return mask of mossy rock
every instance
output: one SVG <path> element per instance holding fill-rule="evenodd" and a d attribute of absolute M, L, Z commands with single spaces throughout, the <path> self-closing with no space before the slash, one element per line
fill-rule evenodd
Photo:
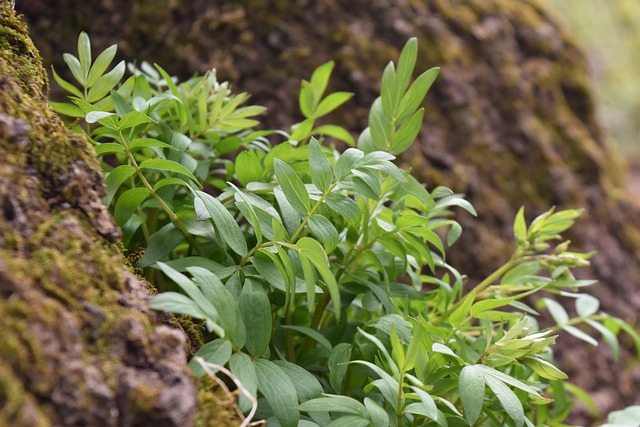
<path fill-rule="evenodd" d="M 0 326 L 0 425 L 18 427 L 75 426 L 188 426 L 193 424 L 197 406 L 196 389 L 186 364 L 186 339 L 181 331 L 162 324 L 164 320 L 147 308 L 148 293 L 146 284 L 132 274 L 117 244 L 121 233 L 100 200 L 104 192 L 104 184 L 93 148 L 86 139 L 70 133 L 49 107 L 44 92 L 48 80 L 39 55 L 28 35 L 26 26 L 17 18 L 8 1 L 0 2 Z"/>

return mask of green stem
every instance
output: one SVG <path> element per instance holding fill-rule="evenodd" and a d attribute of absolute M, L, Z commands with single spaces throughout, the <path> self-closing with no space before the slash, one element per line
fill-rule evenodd
<path fill-rule="evenodd" d="M 299 235 L 304 229 L 309 220 L 315 213 L 319 208 L 328 196 L 337 185 L 339 181 L 334 181 L 331 185 L 322 195 L 309 212 L 293 235 L 289 240 L 290 243 L 294 243 Z"/>
<path fill-rule="evenodd" d="M 571 319 L 567 322 L 550 328 L 548 329 L 553 333 L 560 332 L 564 326 L 572 326 L 584 323 L 586 319 L 581 317 L 578 317 Z M 599 321 L 608 318 L 604 315 L 593 315 L 588 317 L 589 320 Z"/>
<path fill-rule="evenodd" d="M 126 140 L 120 130 L 118 130 L 118 134 L 125 149 L 126 154 L 135 170 L 137 175 L 151 196 L 155 199 L 177 229 L 181 231 L 191 246 L 193 246 L 200 256 L 204 256 L 204 252 L 202 250 L 197 244 L 193 236 L 186 228 L 182 222 L 178 217 L 156 192 L 147 180 L 139 166 L 135 158 L 131 152 Z"/>
<path fill-rule="evenodd" d="M 519 252 L 516 252 L 509 261 L 495 271 L 482 281 L 474 288 L 477 295 L 491 285 L 514 267 L 524 262 L 529 261 L 531 257 L 521 256 Z M 433 322 L 437 325 L 446 319 L 464 302 L 465 298 L 463 296 L 442 315 Z"/>

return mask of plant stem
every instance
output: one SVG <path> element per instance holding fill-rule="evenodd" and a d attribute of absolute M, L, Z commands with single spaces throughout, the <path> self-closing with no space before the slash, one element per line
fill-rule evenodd
<path fill-rule="evenodd" d="M 531 257 L 522 256 L 517 251 L 509 261 L 495 271 L 482 281 L 474 288 L 477 295 L 488 287 L 514 267 L 524 262 L 529 261 Z M 464 302 L 465 298 L 461 297 L 457 302 L 448 309 L 445 313 L 435 320 L 436 326 L 446 319 Z"/>
<path fill-rule="evenodd" d="M 196 251 L 200 256 L 204 256 L 204 252 L 202 250 L 197 244 L 193 236 L 186 228 L 182 222 L 172 210 L 156 192 L 147 180 L 139 166 L 135 158 L 131 152 L 126 140 L 120 130 L 118 130 L 118 134 L 125 149 L 126 154 L 135 170 L 137 175 L 151 196 L 155 199 L 177 229 L 181 231 L 191 246 L 193 246 Z"/>
<path fill-rule="evenodd" d="M 289 240 L 290 243 L 294 243 L 299 235 L 304 229 L 309 220 L 314 214 L 331 192 L 337 185 L 339 181 L 335 180 L 331 185 L 322 195 L 309 212 L 293 235 Z"/>

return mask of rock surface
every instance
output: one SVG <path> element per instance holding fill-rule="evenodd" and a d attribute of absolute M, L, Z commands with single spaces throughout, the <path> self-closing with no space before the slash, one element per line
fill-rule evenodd
<path fill-rule="evenodd" d="M 161 324 L 157 314 L 147 308 L 148 286 L 130 272 L 117 244 L 120 231 L 101 202 L 105 189 L 93 149 L 87 140 L 69 132 L 48 105 L 43 92 L 47 79 L 40 57 L 28 35 L 26 26 L 17 18 L 7 0 L 0 2 L 0 326 L 0 425 L 13 427 L 80 426 L 112 427 L 121 426 L 188 426 L 193 424 L 196 408 L 196 391 L 186 365 L 185 338 L 180 331 Z"/>

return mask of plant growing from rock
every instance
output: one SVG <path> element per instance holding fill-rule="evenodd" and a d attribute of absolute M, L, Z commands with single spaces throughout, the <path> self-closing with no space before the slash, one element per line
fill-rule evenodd
<path fill-rule="evenodd" d="M 617 356 L 617 332 L 625 329 L 640 346 L 640 338 L 625 322 L 600 312 L 598 300 L 580 291 L 594 282 L 576 279 L 571 270 L 588 264 L 591 254 L 571 252 L 561 236 L 580 215 L 580 210 L 550 211 L 527 223 L 521 209 L 514 222 L 515 248 L 512 258 L 478 285 L 465 287 L 464 276 L 446 262 L 446 247 L 453 245 L 463 230 L 452 217 L 454 206 L 475 214 L 472 205 L 443 186 L 428 190 L 392 161 L 415 141 L 423 123 L 423 100 L 439 69 L 427 70 L 412 81 L 417 52 L 416 39 L 408 40 L 396 64 L 390 62 L 382 74 L 381 96 L 372 104 L 368 126 L 355 141 L 347 130 L 335 125 L 316 125 L 317 121 L 347 102 L 351 94 L 341 92 L 325 94 L 334 63 L 322 64 L 300 88 L 299 103 L 304 120 L 283 131 L 256 130 L 263 107 L 247 105 L 248 94 L 234 94 L 227 83 L 218 83 L 215 71 L 179 83 L 158 65 L 129 66 L 132 75 L 122 82 L 126 66 L 122 62 L 107 72 L 117 50 L 113 45 L 92 61 L 89 37 L 83 33 L 78 40 L 78 56 L 63 56 L 78 85 L 65 81 L 54 71 L 54 79 L 72 95 L 68 103 L 51 103 L 55 110 L 76 120 L 73 125 L 93 142 L 105 168 L 107 191 L 104 201 L 124 231 L 124 246 L 131 252 L 146 248 L 138 265 L 163 292 L 152 299 L 152 308 L 190 316 L 205 324 L 213 339 L 198 350 L 190 364 L 196 377 L 223 369 L 238 381 L 240 410 L 272 425 L 297 426 L 561 425 L 572 407 L 571 395 L 592 403 L 583 391 L 565 381 L 566 375 L 554 365 L 551 348 L 561 329 L 592 344 L 598 343 L 579 326 L 589 326 L 601 334 Z M 542 293 L 574 298 L 576 315 L 573 319 L 553 298 L 540 298 L 535 308 L 523 298 Z M 550 312 L 557 325 L 541 330 L 535 318 L 543 307 Z M 339 138 L 350 147 L 340 152 L 331 142 Z"/>

